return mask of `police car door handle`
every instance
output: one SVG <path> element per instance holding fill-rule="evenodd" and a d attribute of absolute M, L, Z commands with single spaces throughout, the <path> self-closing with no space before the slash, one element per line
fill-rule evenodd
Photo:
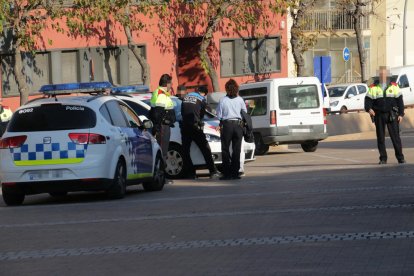
<path fill-rule="evenodd" d="M 291 113 L 289 112 L 285 113 L 281 113 L 278 115 L 282 116 L 287 115 L 291 115 Z"/>
<path fill-rule="evenodd" d="M 311 112 L 311 114 L 320 114 L 320 112 Z"/>

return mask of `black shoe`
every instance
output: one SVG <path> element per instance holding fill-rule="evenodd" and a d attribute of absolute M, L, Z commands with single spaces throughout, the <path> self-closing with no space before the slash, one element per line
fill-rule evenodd
<path fill-rule="evenodd" d="M 225 175 L 219 178 L 221 180 L 231 180 L 232 179 L 231 176 L 227 176 Z"/>
<path fill-rule="evenodd" d="M 233 175 L 232 179 L 237 180 L 241 179 L 242 178 L 238 175 L 234 176 Z"/>
<path fill-rule="evenodd" d="M 171 179 L 165 179 L 165 183 L 166 185 L 170 184 L 174 184 L 174 181 Z"/>
<path fill-rule="evenodd" d="M 399 160 L 398 161 L 399 164 L 403 164 L 407 162 L 403 159 Z"/>
<path fill-rule="evenodd" d="M 383 164 L 387 164 L 387 161 L 385 160 L 380 160 L 378 164 L 383 165 Z"/>

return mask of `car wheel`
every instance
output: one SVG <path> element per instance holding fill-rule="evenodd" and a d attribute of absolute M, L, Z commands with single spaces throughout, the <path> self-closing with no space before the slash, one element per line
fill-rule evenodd
<path fill-rule="evenodd" d="M 117 164 L 115 172 L 114 177 L 111 182 L 111 184 L 108 190 L 107 191 L 109 198 L 114 199 L 120 199 L 124 197 L 126 192 L 126 170 L 124 162 L 120 159 Z"/>
<path fill-rule="evenodd" d="M 169 149 L 167 154 L 165 168 L 166 166 L 165 171 L 168 177 L 171 178 L 175 179 L 180 178 L 184 178 L 188 175 L 188 170 L 185 166 L 186 162 L 184 159 L 183 150 L 181 146 L 177 144 L 173 143 L 169 145 Z"/>
<path fill-rule="evenodd" d="M 318 144 L 318 141 L 308 141 L 301 144 L 302 149 L 306 152 L 315 152 L 317 148 Z"/>
<path fill-rule="evenodd" d="M 160 153 L 158 153 L 156 157 L 153 174 L 152 181 L 143 183 L 143 187 L 145 191 L 160 191 L 163 189 L 165 182 L 165 176 L 163 160 Z"/>
<path fill-rule="evenodd" d="M 265 155 L 269 150 L 269 145 L 264 144 L 262 137 L 260 133 L 254 133 L 255 147 L 255 155 Z"/>
<path fill-rule="evenodd" d="M 341 115 L 343 113 L 347 113 L 347 111 L 348 111 L 346 106 L 342 106 L 340 110 Z"/>
<path fill-rule="evenodd" d="M 2 194 L 4 202 L 9 206 L 15 206 L 20 205 L 23 203 L 25 196 L 25 194 L 21 193 L 17 193 L 11 192 L 7 189 L 2 188 Z"/>

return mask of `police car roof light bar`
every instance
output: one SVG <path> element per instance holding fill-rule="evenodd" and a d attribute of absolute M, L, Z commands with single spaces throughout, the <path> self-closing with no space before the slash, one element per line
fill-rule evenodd
<path fill-rule="evenodd" d="M 147 93 L 151 91 L 147 85 L 131 85 L 129 86 L 123 86 L 113 87 L 110 92 L 115 94 L 118 93 Z"/>
<path fill-rule="evenodd" d="M 66 94 L 81 93 L 95 93 L 102 92 L 106 89 L 109 89 L 113 87 L 111 83 L 107 82 L 86 82 L 82 83 L 74 83 L 56 84 L 44 85 L 40 88 L 39 92 L 49 96 Z"/>

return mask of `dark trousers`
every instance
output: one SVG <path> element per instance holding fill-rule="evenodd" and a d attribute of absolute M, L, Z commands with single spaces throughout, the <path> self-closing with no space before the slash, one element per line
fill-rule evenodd
<path fill-rule="evenodd" d="M 156 129 L 154 133 L 156 139 L 161 148 L 162 153 L 164 162 L 165 165 L 167 154 L 168 154 L 168 150 L 170 138 L 170 132 L 171 134 L 170 126 L 168 125 L 160 124 L 162 125 L 156 127 L 155 129 Z"/>
<path fill-rule="evenodd" d="M 221 133 L 221 140 L 222 156 L 224 176 L 231 177 L 239 176 L 238 175 L 240 167 L 240 161 L 241 147 L 243 136 L 243 131 L 240 125 L 239 121 L 224 120 L 222 124 Z M 230 144 L 232 144 L 232 153 L 230 156 Z"/>
<path fill-rule="evenodd" d="M 387 161 L 387 155 L 385 143 L 385 126 L 387 126 L 388 130 L 394 149 L 396 158 L 400 161 L 405 159 L 402 150 L 402 145 L 399 132 L 399 124 L 396 117 L 394 121 L 389 120 L 390 113 L 383 113 L 377 112 L 375 117 L 375 121 L 377 140 L 377 144 L 380 155 L 380 161 Z"/>
<path fill-rule="evenodd" d="M 217 172 L 212 156 L 211 149 L 206 138 L 205 134 L 202 129 L 199 129 L 193 126 L 189 126 L 183 125 L 181 129 L 183 153 L 184 155 L 183 157 L 188 167 L 191 174 L 195 176 L 195 171 L 194 166 L 191 159 L 190 152 L 191 144 L 193 140 L 199 148 L 205 160 L 207 167 L 211 174 Z"/>

